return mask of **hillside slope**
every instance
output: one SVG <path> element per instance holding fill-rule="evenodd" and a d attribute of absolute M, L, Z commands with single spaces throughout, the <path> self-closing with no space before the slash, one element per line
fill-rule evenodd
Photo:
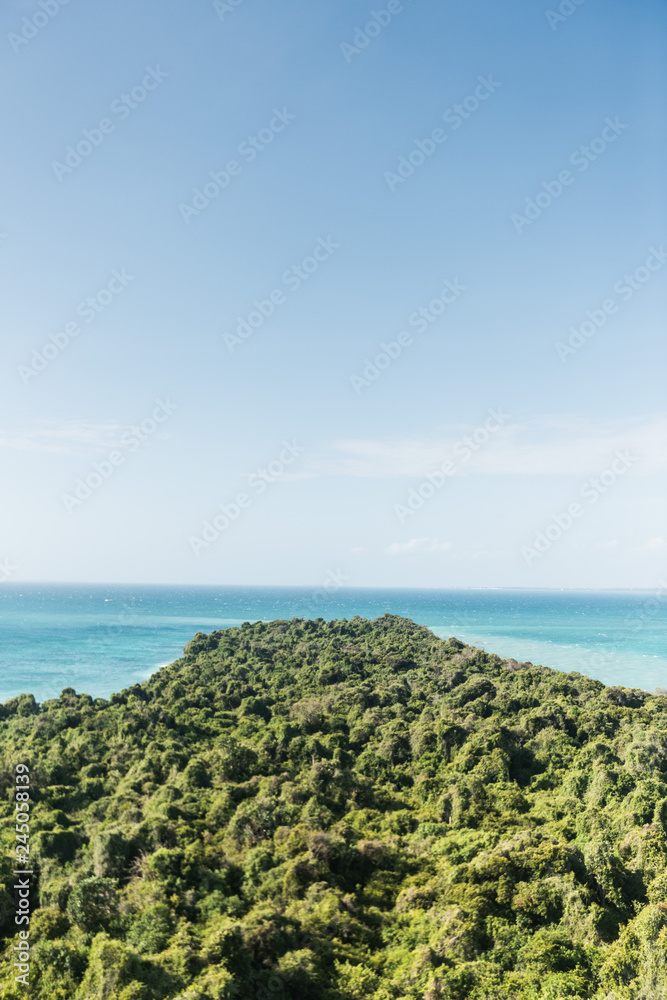
<path fill-rule="evenodd" d="M 14 767 L 27 763 L 31 777 L 32 860 L 40 880 L 30 921 L 31 995 L 36 1000 L 262 1000 L 436 1000 L 663 1000 L 667 995 L 667 699 L 485 654 L 388 614 L 377 620 L 271 622 L 196 636 L 177 662 L 108 701 L 68 691 L 41 706 L 25 695 L 0 707 L 0 763 L 3 778 L 2 981 L 8 999 L 26 996 L 11 967 L 14 938 Z"/>

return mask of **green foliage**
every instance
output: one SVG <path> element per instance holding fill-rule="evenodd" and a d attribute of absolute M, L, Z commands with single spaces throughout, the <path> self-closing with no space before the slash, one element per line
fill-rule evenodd
<path fill-rule="evenodd" d="M 115 882 L 109 879 L 92 876 L 77 882 L 70 896 L 67 906 L 67 914 L 72 922 L 76 924 L 84 930 L 93 932 L 109 926 L 117 912 L 117 895 Z"/>
<path fill-rule="evenodd" d="M 193 638 L 178 661 L 107 701 L 67 691 L 40 706 L 27 694 L 0 705 L 0 763 L 9 791 L 14 763 L 28 762 L 31 773 L 32 860 L 37 877 L 31 922 L 31 996 L 38 1000 L 533 1000 L 664 1000 L 667 993 L 667 699 L 496 657 L 452 639 L 444 642 L 413 622 L 388 615 L 376 620 L 256 623 Z M 15 929 L 10 918 L 12 800 L 9 793 L 0 802 L 6 820 L 0 936 L 6 996 L 16 998 L 11 971 Z"/>

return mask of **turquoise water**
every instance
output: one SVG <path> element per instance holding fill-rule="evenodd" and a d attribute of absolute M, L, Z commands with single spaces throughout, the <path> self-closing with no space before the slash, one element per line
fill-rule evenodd
<path fill-rule="evenodd" d="M 654 690 L 657 686 L 667 688 L 667 591 L 598 592 L 495 590 L 473 591 L 340 589 L 329 594 L 305 588 L 5 584 L 0 585 L 0 701 L 28 691 L 40 701 L 58 695 L 65 686 L 102 698 L 144 679 L 162 665 L 175 660 L 194 633 L 238 625 L 245 621 L 322 617 L 328 619 L 359 616 L 373 618 L 388 612 L 411 618 L 444 637 L 453 636 L 501 655 L 569 671 L 573 669 L 608 683 Z"/>

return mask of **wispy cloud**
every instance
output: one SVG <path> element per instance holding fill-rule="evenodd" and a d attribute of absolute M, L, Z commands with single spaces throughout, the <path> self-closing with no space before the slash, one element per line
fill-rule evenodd
<path fill-rule="evenodd" d="M 125 428 L 121 425 L 109 422 L 105 423 L 88 423 L 80 421 L 66 421 L 44 420 L 31 429 L 16 431 L 0 430 L 0 447 L 30 452 L 62 454 L 78 454 L 86 450 L 110 449 L 117 445 Z"/>
<path fill-rule="evenodd" d="M 96 423 L 73 420 L 68 421 L 45 420 L 37 422 L 32 428 L 18 430 L 0 429 L 0 448 L 11 449 L 25 452 L 70 455 L 93 455 L 123 446 L 123 436 L 132 431 L 132 425 L 115 423 L 110 421 Z M 161 439 L 171 437 L 167 432 L 159 431 L 154 436 Z"/>
<path fill-rule="evenodd" d="M 428 552 L 428 553 L 449 551 L 452 547 L 451 542 L 440 542 L 434 538 L 432 539 L 424 537 L 411 539 L 407 542 L 394 542 L 383 551 L 387 554 L 393 556 L 398 555 L 413 554 L 419 552 Z"/>
<path fill-rule="evenodd" d="M 331 446 L 329 454 L 313 460 L 303 474 L 304 478 L 335 476 L 369 478 L 421 477 L 437 468 L 447 459 L 454 459 L 458 474 L 532 476 L 568 475 L 589 476 L 605 466 L 618 449 L 639 457 L 637 473 L 653 473 L 667 470 L 667 415 L 648 419 L 600 424 L 580 419 L 554 415 L 530 421 L 509 423 L 499 431 L 490 442 L 477 450 L 471 447 L 466 454 L 466 437 L 473 429 L 469 427 L 448 428 L 436 438 L 371 439 L 365 438 L 337 440 Z"/>

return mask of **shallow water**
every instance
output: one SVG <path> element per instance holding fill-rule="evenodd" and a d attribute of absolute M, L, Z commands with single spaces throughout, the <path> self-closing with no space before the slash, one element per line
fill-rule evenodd
<path fill-rule="evenodd" d="M 327 618 L 376 617 L 387 612 L 408 617 L 431 628 L 438 636 L 454 636 L 494 653 L 567 671 L 575 670 L 609 683 L 652 690 L 667 686 L 667 590 L 614 592 L 491 590 L 438 590 L 340 589 L 329 594 L 305 588 L 245 587 L 204 587 L 24 584 L 3 583 L 0 587 L 0 700 L 31 691 L 39 701 L 58 695 L 65 686 L 103 698 L 151 675 L 158 667 L 179 657 L 184 645 L 197 632 L 229 627 L 247 621 L 320 617 Z"/>

